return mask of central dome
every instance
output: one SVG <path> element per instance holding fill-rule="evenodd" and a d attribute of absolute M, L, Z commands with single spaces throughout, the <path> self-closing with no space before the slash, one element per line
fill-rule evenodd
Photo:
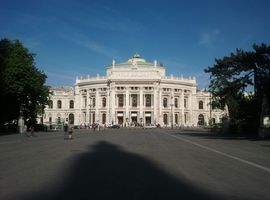
<path fill-rule="evenodd" d="M 133 63 L 146 63 L 146 60 L 140 56 L 140 55 L 136 53 L 137 54 L 134 54 L 132 58 L 131 58 L 126 62 Z"/>

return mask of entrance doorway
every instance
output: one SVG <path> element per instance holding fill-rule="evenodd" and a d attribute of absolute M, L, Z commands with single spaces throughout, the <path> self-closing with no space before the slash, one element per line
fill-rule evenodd
<path fill-rule="evenodd" d="M 69 124 L 74 124 L 74 114 L 70 113 L 69 116 Z"/>
<path fill-rule="evenodd" d="M 145 112 L 145 124 L 151 124 L 151 112 Z"/>
<path fill-rule="evenodd" d="M 117 117 L 118 121 L 118 124 L 121 125 L 123 124 L 123 116 L 119 116 Z"/>
<path fill-rule="evenodd" d="M 132 116 L 131 119 L 132 124 L 133 123 L 137 123 L 137 116 Z"/>
<path fill-rule="evenodd" d="M 124 121 L 124 119 L 123 121 L 124 117 L 123 112 L 117 112 L 117 123 L 120 125 L 122 125 Z"/>
<path fill-rule="evenodd" d="M 145 117 L 145 122 L 146 124 L 150 124 L 151 122 L 151 117 Z"/>
<path fill-rule="evenodd" d="M 137 112 L 131 112 L 131 123 L 132 125 L 136 125 L 138 123 Z"/>

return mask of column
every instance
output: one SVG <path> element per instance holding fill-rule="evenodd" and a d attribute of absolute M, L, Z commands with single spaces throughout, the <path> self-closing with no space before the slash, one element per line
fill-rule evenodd
<path fill-rule="evenodd" d="M 111 97 L 110 84 L 107 91 L 106 100 L 106 124 L 108 124 L 110 120 L 111 105 Z"/>
<path fill-rule="evenodd" d="M 87 124 L 92 122 L 89 122 L 90 118 L 90 108 L 89 104 L 91 103 L 89 97 L 90 97 L 89 90 L 87 90 L 86 99 L 86 114 L 85 123 Z M 84 97 L 83 100 L 84 101 Z M 84 102 L 82 103 L 84 104 Z"/>
<path fill-rule="evenodd" d="M 158 111 L 159 113 L 158 108 L 157 93 L 157 89 L 159 88 L 155 87 L 154 88 L 154 96 L 153 94 L 154 100 L 154 106 L 153 113 L 154 123 L 158 123 Z"/>
<path fill-rule="evenodd" d="M 163 119 L 162 110 L 162 100 L 163 102 L 162 97 L 162 90 L 159 86 L 159 104 L 158 102 L 159 108 L 159 121 L 160 125 L 163 124 L 163 120 L 161 119 Z"/>
<path fill-rule="evenodd" d="M 181 113 L 181 123 L 180 121 L 181 125 L 184 125 L 185 120 L 184 111 L 185 107 L 184 109 L 184 92 L 182 88 L 182 90 L 180 99 Z"/>
<path fill-rule="evenodd" d="M 96 97 L 96 105 L 95 109 L 92 110 L 95 111 L 95 122 L 99 122 L 100 124 L 100 121 L 99 112 L 98 112 L 100 107 L 101 107 L 100 97 L 99 92 L 99 88 L 96 88 L 96 92 L 95 97 L 96 95 L 95 99 Z"/>
<path fill-rule="evenodd" d="M 139 99 L 140 97 L 139 103 L 140 107 L 139 108 L 139 118 L 143 118 L 143 87 L 140 87 Z"/>
<path fill-rule="evenodd" d="M 116 120 L 115 117 L 115 89 L 114 85 L 112 85 L 111 90 L 111 109 L 110 116 L 111 114 L 109 123 L 112 123 L 113 121 L 114 125 Z"/>
<path fill-rule="evenodd" d="M 170 126 L 173 127 L 174 121 L 174 99 L 173 92 L 171 92 L 170 99 L 170 105 L 169 103 L 170 109 Z"/>
<path fill-rule="evenodd" d="M 126 91 L 125 96 L 126 97 L 125 100 L 125 105 L 126 103 L 125 107 L 125 111 L 126 115 L 125 113 L 125 119 L 123 119 L 126 124 L 126 118 L 130 119 L 129 118 L 129 89 L 130 88 L 126 87 Z"/>

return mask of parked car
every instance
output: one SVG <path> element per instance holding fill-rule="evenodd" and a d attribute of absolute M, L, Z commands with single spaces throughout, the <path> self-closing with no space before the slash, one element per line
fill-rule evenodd
<path fill-rule="evenodd" d="M 145 124 L 143 127 L 143 129 L 152 129 L 157 128 L 157 126 L 153 124 Z"/>
<path fill-rule="evenodd" d="M 107 126 L 110 128 L 120 128 L 120 125 L 116 124 L 112 125 Z"/>

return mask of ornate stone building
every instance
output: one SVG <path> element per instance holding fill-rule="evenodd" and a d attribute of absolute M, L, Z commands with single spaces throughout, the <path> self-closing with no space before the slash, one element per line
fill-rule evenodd
<path fill-rule="evenodd" d="M 118 124 L 128 126 L 132 126 L 138 124 L 159 124 L 162 126 L 188 126 L 207 125 L 211 118 L 218 124 L 223 113 L 219 110 L 213 110 L 210 106 L 211 97 L 210 93 L 202 91 L 197 91 L 196 82 L 196 78 L 188 78 L 172 76 L 166 76 L 165 67 L 157 63 L 156 59 L 152 64 L 148 62 L 137 54 L 123 63 L 117 63 L 113 60 L 111 66 L 107 67 L 106 76 L 86 77 L 76 77 L 75 88 L 69 87 L 52 89 L 53 93 L 49 106 L 45 109 L 45 113 L 43 117 L 44 122 L 48 124 L 52 124 L 68 122 L 75 125 L 98 123 L 101 124 Z"/>

